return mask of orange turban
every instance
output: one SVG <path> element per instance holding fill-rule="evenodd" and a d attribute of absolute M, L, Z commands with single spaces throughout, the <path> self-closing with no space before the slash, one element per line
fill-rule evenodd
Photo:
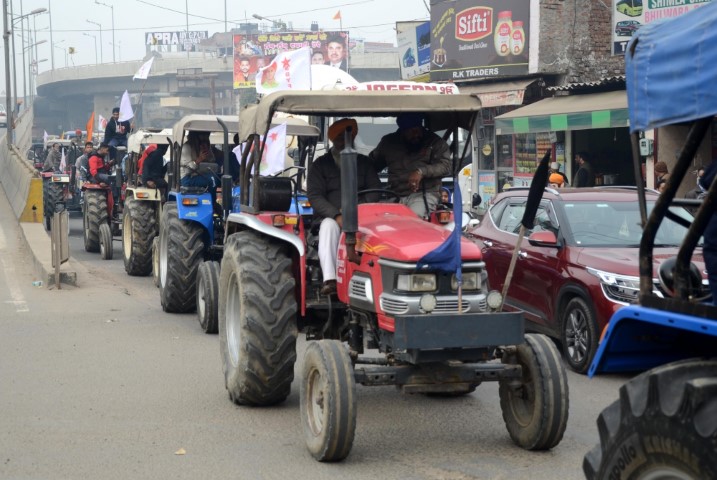
<path fill-rule="evenodd" d="M 554 173 L 550 175 L 549 179 L 549 183 L 553 183 L 555 184 L 562 185 L 564 182 L 563 176 L 557 173 Z"/>
<path fill-rule="evenodd" d="M 352 137 L 355 138 L 358 131 L 358 127 L 357 123 L 355 119 L 344 118 L 334 122 L 328 129 L 328 134 L 329 140 L 334 141 L 337 136 L 344 134 L 346 128 L 351 127 L 352 129 Z"/>

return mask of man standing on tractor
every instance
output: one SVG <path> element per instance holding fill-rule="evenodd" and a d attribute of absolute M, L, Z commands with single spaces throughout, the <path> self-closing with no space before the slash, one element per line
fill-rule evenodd
<path fill-rule="evenodd" d="M 106 143 L 101 143 L 97 151 L 91 153 L 89 160 L 90 178 L 94 182 L 99 183 L 110 184 L 110 171 L 111 167 L 114 163 L 114 159 L 112 159 L 106 163 L 105 158 L 109 151 L 109 145 Z"/>
<path fill-rule="evenodd" d="M 119 106 L 112 109 L 112 116 L 108 122 L 105 129 L 104 140 L 103 142 L 107 144 L 110 150 L 112 160 L 115 160 L 116 146 L 127 146 L 127 142 L 128 134 L 131 129 L 131 124 L 129 120 L 119 121 L 120 111 Z"/>
<path fill-rule="evenodd" d="M 383 137 L 376 148 L 369 155 L 378 173 L 388 166 L 388 188 L 400 196 L 401 203 L 407 205 L 420 217 L 427 218 L 430 212 L 436 209 L 441 197 L 442 178 L 451 174 L 451 159 L 450 148 L 444 140 L 424 127 L 424 115 L 419 113 L 402 113 L 397 116 L 398 130 Z"/>
<path fill-rule="evenodd" d="M 345 148 L 345 130 L 350 127 L 353 140 L 356 136 L 359 128 L 355 119 L 344 118 L 333 123 L 328 130 L 328 137 L 332 144 L 330 151 L 315 160 L 310 169 L 307 180 L 307 196 L 313 208 L 315 222 L 320 221 L 318 253 L 324 281 L 320 293 L 324 295 L 336 294 L 336 263 L 342 224 L 341 205 L 341 173 L 340 168 L 341 156 L 340 152 Z M 357 191 L 382 188 L 380 180 L 368 157 L 359 154 L 357 160 Z M 377 192 L 365 196 L 367 201 L 377 201 L 381 195 Z"/>

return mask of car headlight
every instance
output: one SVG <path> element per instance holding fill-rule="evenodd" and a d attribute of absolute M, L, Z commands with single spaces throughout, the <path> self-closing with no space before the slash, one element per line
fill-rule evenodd
<path fill-rule="evenodd" d="M 462 286 L 463 290 L 480 290 L 481 286 L 481 280 L 480 276 L 478 272 L 467 272 L 462 274 Z M 457 279 L 455 273 L 451 279 L 451 287 L 454 291 L 458 289 L 458 284 Z"/>
<path fill-rule="evenodd" d="M 434 274 L 399 274 L 397 280 L 397 289 L 402 291 L 419 292 L 435 291 L 437 286 L 436 275 Z"/>
<path fill-rule="evenodd" d="M 608 298 L 614 301 L 622 303 L 634 303 L 638 300 L 640 288 L 640 281 L 639 277 L 620 275 L 602 271 L 591 268 L 587 268 L 587 272 L 599 277 L 603 291 Z"/>

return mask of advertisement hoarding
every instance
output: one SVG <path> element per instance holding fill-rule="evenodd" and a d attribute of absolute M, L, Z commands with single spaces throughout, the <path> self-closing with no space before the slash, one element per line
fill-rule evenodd
<path fill-rule="evenodd" d="M 303 47 L 310 47 L 312 52 L 311 60 L 312 64 L 332 65 L 345 71 L 349 69 L 349 57 L 348 52 L 349 36 L 347 31 L 324 31 L 320 32 L 292 32 L 245 35 L 233 35 L 234 56 L 233 83 L 234 89 L 251 88 L 255 87 L 256 74 L 259 69 L 268 66 L 276 55 L 281 52 L 297 50 Z"/>
<path fill-rule="evenodd" d="M 629 41 L 634 33 L 643 25 L 662 19 L 676 17 L 710 2 L 712 0 L 612 0 L 612 55 L 624 55 Z"/>
<path fill-rule="evenodd" d="M 493 77 L 523 75 L 529 73 L 530 3 L 524 0 L 446 0 L 431 2 L 431 50 L 430 77 L 431 81 L 459 81 Z"/>
<path fill-rule="evenodd" d="M 428 73 L 430 69 L 430 22 L 396 22 L 397 42 L 400 65 L 401 79 L 405 80 L 409 80 L 421 75 Z"/>
<path fill-rule="evenodd" d="M 203 40 L 208 39 L 208 31 L 172 31 L 168 32 L 145 32 L 145 44 L 148 49 L 164 51 L 191 51 Z M 175 45 L 177 48 L 173 48 Z"/>

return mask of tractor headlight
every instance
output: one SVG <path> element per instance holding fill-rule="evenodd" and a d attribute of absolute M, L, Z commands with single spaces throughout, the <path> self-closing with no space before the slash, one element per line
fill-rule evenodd
<path fill-rule="evenodd" d="M 437 287 L 437 283 L 435 274 L 399 274 L 397 278 L 397 289 L 399 290 L 413 292 L 420 292 L 435 291 Z"/>
<path fill-rule="evenodd" d="M 462 286 L 463 290 L 480 290 L 481 286 L 481 280 L 480 275 L 476 272 L 468 272 L 466 273 L 462 273 Z M 458 284 L 457 279 L 455 273 L 451 279 L 451 287 L 454 291 L 458 289 Z"/>

